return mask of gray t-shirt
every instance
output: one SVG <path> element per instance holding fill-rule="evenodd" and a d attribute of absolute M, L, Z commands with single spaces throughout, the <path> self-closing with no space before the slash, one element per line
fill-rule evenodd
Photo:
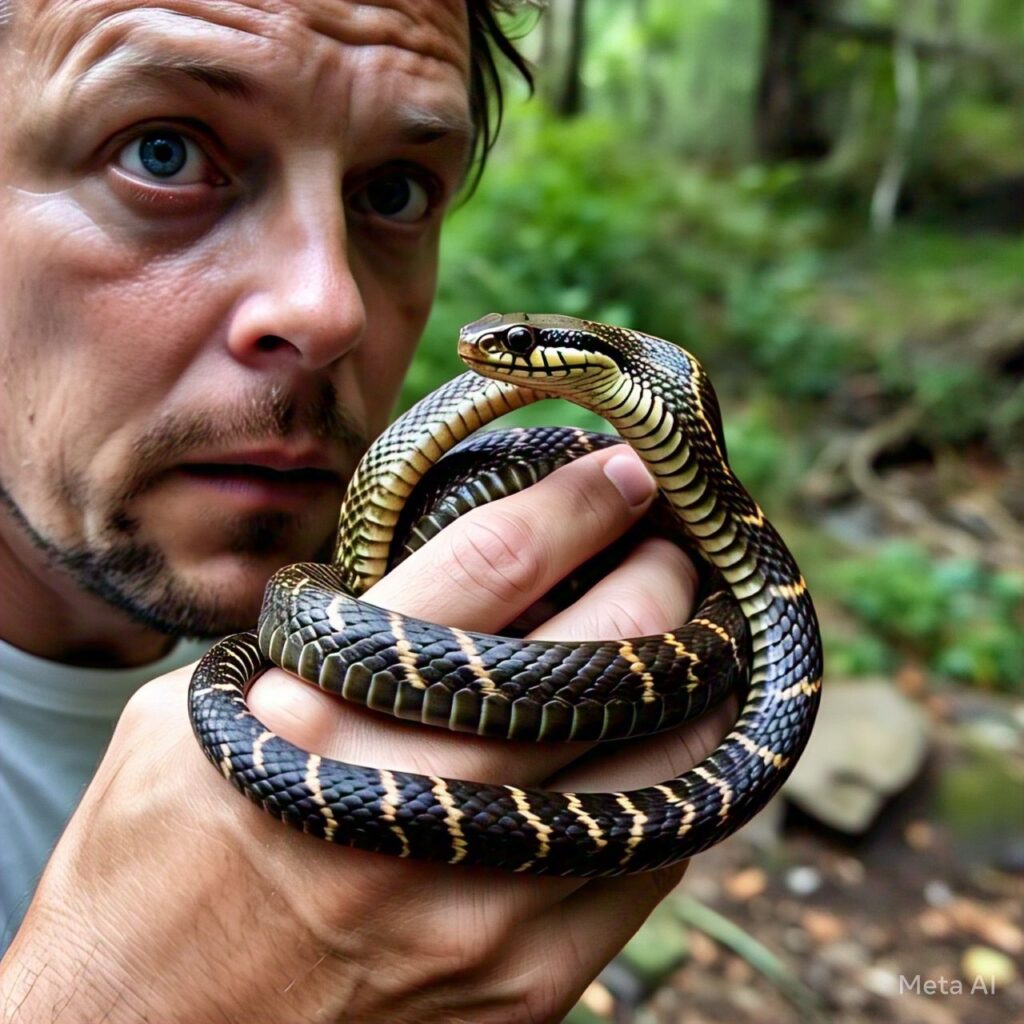
<path fill-rule="evenodd" d="M 165 658 L 145 666 L 113 670 L 74 667 L 38 658 L 0 641 L 0 956 L 15 935 L 51 851 L 98 764 L 124 706 L 136 689 L 150 680 L 199 658 L 210 644 L 205 641 L 180 641 Z"/>

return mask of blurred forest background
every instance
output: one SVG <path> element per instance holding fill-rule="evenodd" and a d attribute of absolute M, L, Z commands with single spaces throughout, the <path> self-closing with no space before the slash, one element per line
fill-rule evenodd
<path fill-rule="evenodd" d="M 1020 0 L 552 0 L 543 16 L 527 9 L 515 17 L 538 77 L 535 97 L 512 81 L 502 136 L 478 191 L 448 222 L 437 306 L 402 399 L 407 404 L 459 370 L 452 343 L 460 325 L 493 310 L 567 313 L 634 327 L 681 343 L 706 363 L 720 393 L 733 466 L 793 546 L 821 612 L 826 644 L 826 689 L 812 765 L 768 820 L 695 863 L 681 891 L 587 995 L 573 1020 L 678 1021 L 892 1020 L 931 1023 L 1024 1020 L 1024 917 L 1024 141 L 1024 5 Z M 600 427 L 568 406 L 561 421 Z M 525 412 L 539 421 L 552 419 L 546 402 Z M 995 992 L 966 991 L 981 976 Z"/>

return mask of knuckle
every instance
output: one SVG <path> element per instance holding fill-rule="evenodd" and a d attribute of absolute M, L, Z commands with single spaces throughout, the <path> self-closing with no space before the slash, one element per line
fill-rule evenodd
<path fill-rule="evenodd" d="M 562 972 L 563 977 L 559 978 L 549 971 L 534 972 L 530 985 L 523 992 L 520 1015 L 516 1024 L 543 1024 L 559 1017 L 558 1010 L 563 1007 L 566 996 L 566 989 L 571 988 L 571 979 L 577 978 L 581 971 L 576 963 Z"/>
<path fill-rule="evenodd" d="M 652 560 L 658 571 L 662 573 L 666 579 L 670 578 L 691 597 L 696 591 L 699 580 L 697 569 L 691 557 L 674 542 L 663 537 L 652 537 L 642 541 L 637 550 L 639 554 Z"/>
<path fill-rule="evenodd" d="M 676 628 L 689 617 L 695 590 L 694 578 L 683 567 L 690 562 L 679 551 L 678 565 L 669 565 L 662 560 L 652 565 L 646 564 L 646 559 L 634 562 L 632 566 L 623 567 L 618 577 L 612 574 L 602 595 L 601 612 L 607 626 L 623 635 L 646 635 Z"/>
<path fill-rule="evenodd" d="M 125 705 L 118 720 L 118 729 L 123 730 L 132 728 L 150 719 L 155 710 L 156 700 L 155 696 L 150 688 L 152 684 L 147 684 L 134 692 Z"/>
<path fill-rule="evenodd" d="M 574 521 L 581 517 L 602 525 L 612 518 L 621 506 L 621 502 L 608 501 L 608 485 L 599 465 L 581 461 L 576 467 L 578 471 L 571 477 L 567 474 L 553 476 L 552 481 L 560 484 L 563 501 L 571 511 L 571 517 L 568 521 Z M 586 474 L 582 474 L 582 469 L 586 469 Z"/>
<path fill-rule="evenodd" d="M 191 668 L 178 670 L 148 682 L 137 689 L 128 700 L 119 719 L 119 725 L 131 727 L 166 720 L 169 709 L 178 710 L 191 673 Z"/>
<path fill-rule="evenodd" d="M 641 636 L 674 628 L 680 624 L 660 602 L 648 594 L 632 589 L 619 595 L 607 599 L 603 608 L 608 628 L 615 630 L 621 636 Z"/>
<path fill-rule="evenodd" d="M 480 511 L 488 514 L 479 516 L 476 511 L 465 515 L 461 529 L 452 532 L 449 549 L 452 561 L 463 578 L 462 583 L 487 592 L 502 602 L 520 602 L 531 597 L 544 578 L 546 560 L 543 546 L 538 537 L 515 512 L 494 508 Z"/>

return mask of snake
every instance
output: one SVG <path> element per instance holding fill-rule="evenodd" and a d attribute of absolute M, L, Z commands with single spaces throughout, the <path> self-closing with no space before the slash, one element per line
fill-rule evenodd
<path fill-rule="evenodd" d="M 332 562 L 286 565 L 267 584 L 257 628 L 216 642 L 195 667 L 189 690 L 189 717 L 202 751 L 232 785 L 276 818 L 323 840 L 381 854 L 555 876 L 607 877 L 660 868 L 695 855 L 732 834 L 764 807 L 790 774 L 808 741 L 821 695 L 823 660 L 820 632 L 807 583 L 783 539 L 729 467 L 718 398 L 700 361 L 677 344 L 637 331 L 563 315 L 491 314 L 461 329 L 457 350 L 467 369 L 411 407 L 369 446 L 345 490 Z M 552 641 L 477 633 L 408 617 L 359 598 L 396 563 L 458 516 L 537 479 L 535 463 L 575 457 L 593 445 L 579 429 L 559 428 L 533 439 L 518 427 L 512 443 L 482 428 L 501 415 L 546 398 L 563 398 L 599 415 L 638 453 L 655 480 L 671 530 L 691 548 L 705 583 L 691 621 L 669 632 L 609 641 Z M 346 763 L 304 750 L 269 729 L 250 711 L 245 697 L 253 681 L 273 663 L 353 703 L 430 726 L 509 739 L 635 741 L 693 718 L 731 693 L 739 695 L 740 715 L 712 753 L 672 779 L 622 792 L 568 792 L 471 781 Z M 508 471 L 492 461 L 474 477 L 471 447 L 475 441 L 487 460 L 512 450 Z M 426 503 L 414 497 L 421 485 L 432 493 Z"/>

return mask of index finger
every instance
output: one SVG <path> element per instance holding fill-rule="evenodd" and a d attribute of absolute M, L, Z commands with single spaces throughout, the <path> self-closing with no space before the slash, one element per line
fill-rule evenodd
<path fill-rule="evenodd" d="M 559 469 L 527 489 L 466 513 L 389 573 L 362 596 L 367 602 L 444 625 L 486 632 L 496 632 L 542 596 L 567 573 L 610 544 L 644 514 L 655 493 L 654 481 L 637 455 L 622 445 L 590 454 Z"/>

